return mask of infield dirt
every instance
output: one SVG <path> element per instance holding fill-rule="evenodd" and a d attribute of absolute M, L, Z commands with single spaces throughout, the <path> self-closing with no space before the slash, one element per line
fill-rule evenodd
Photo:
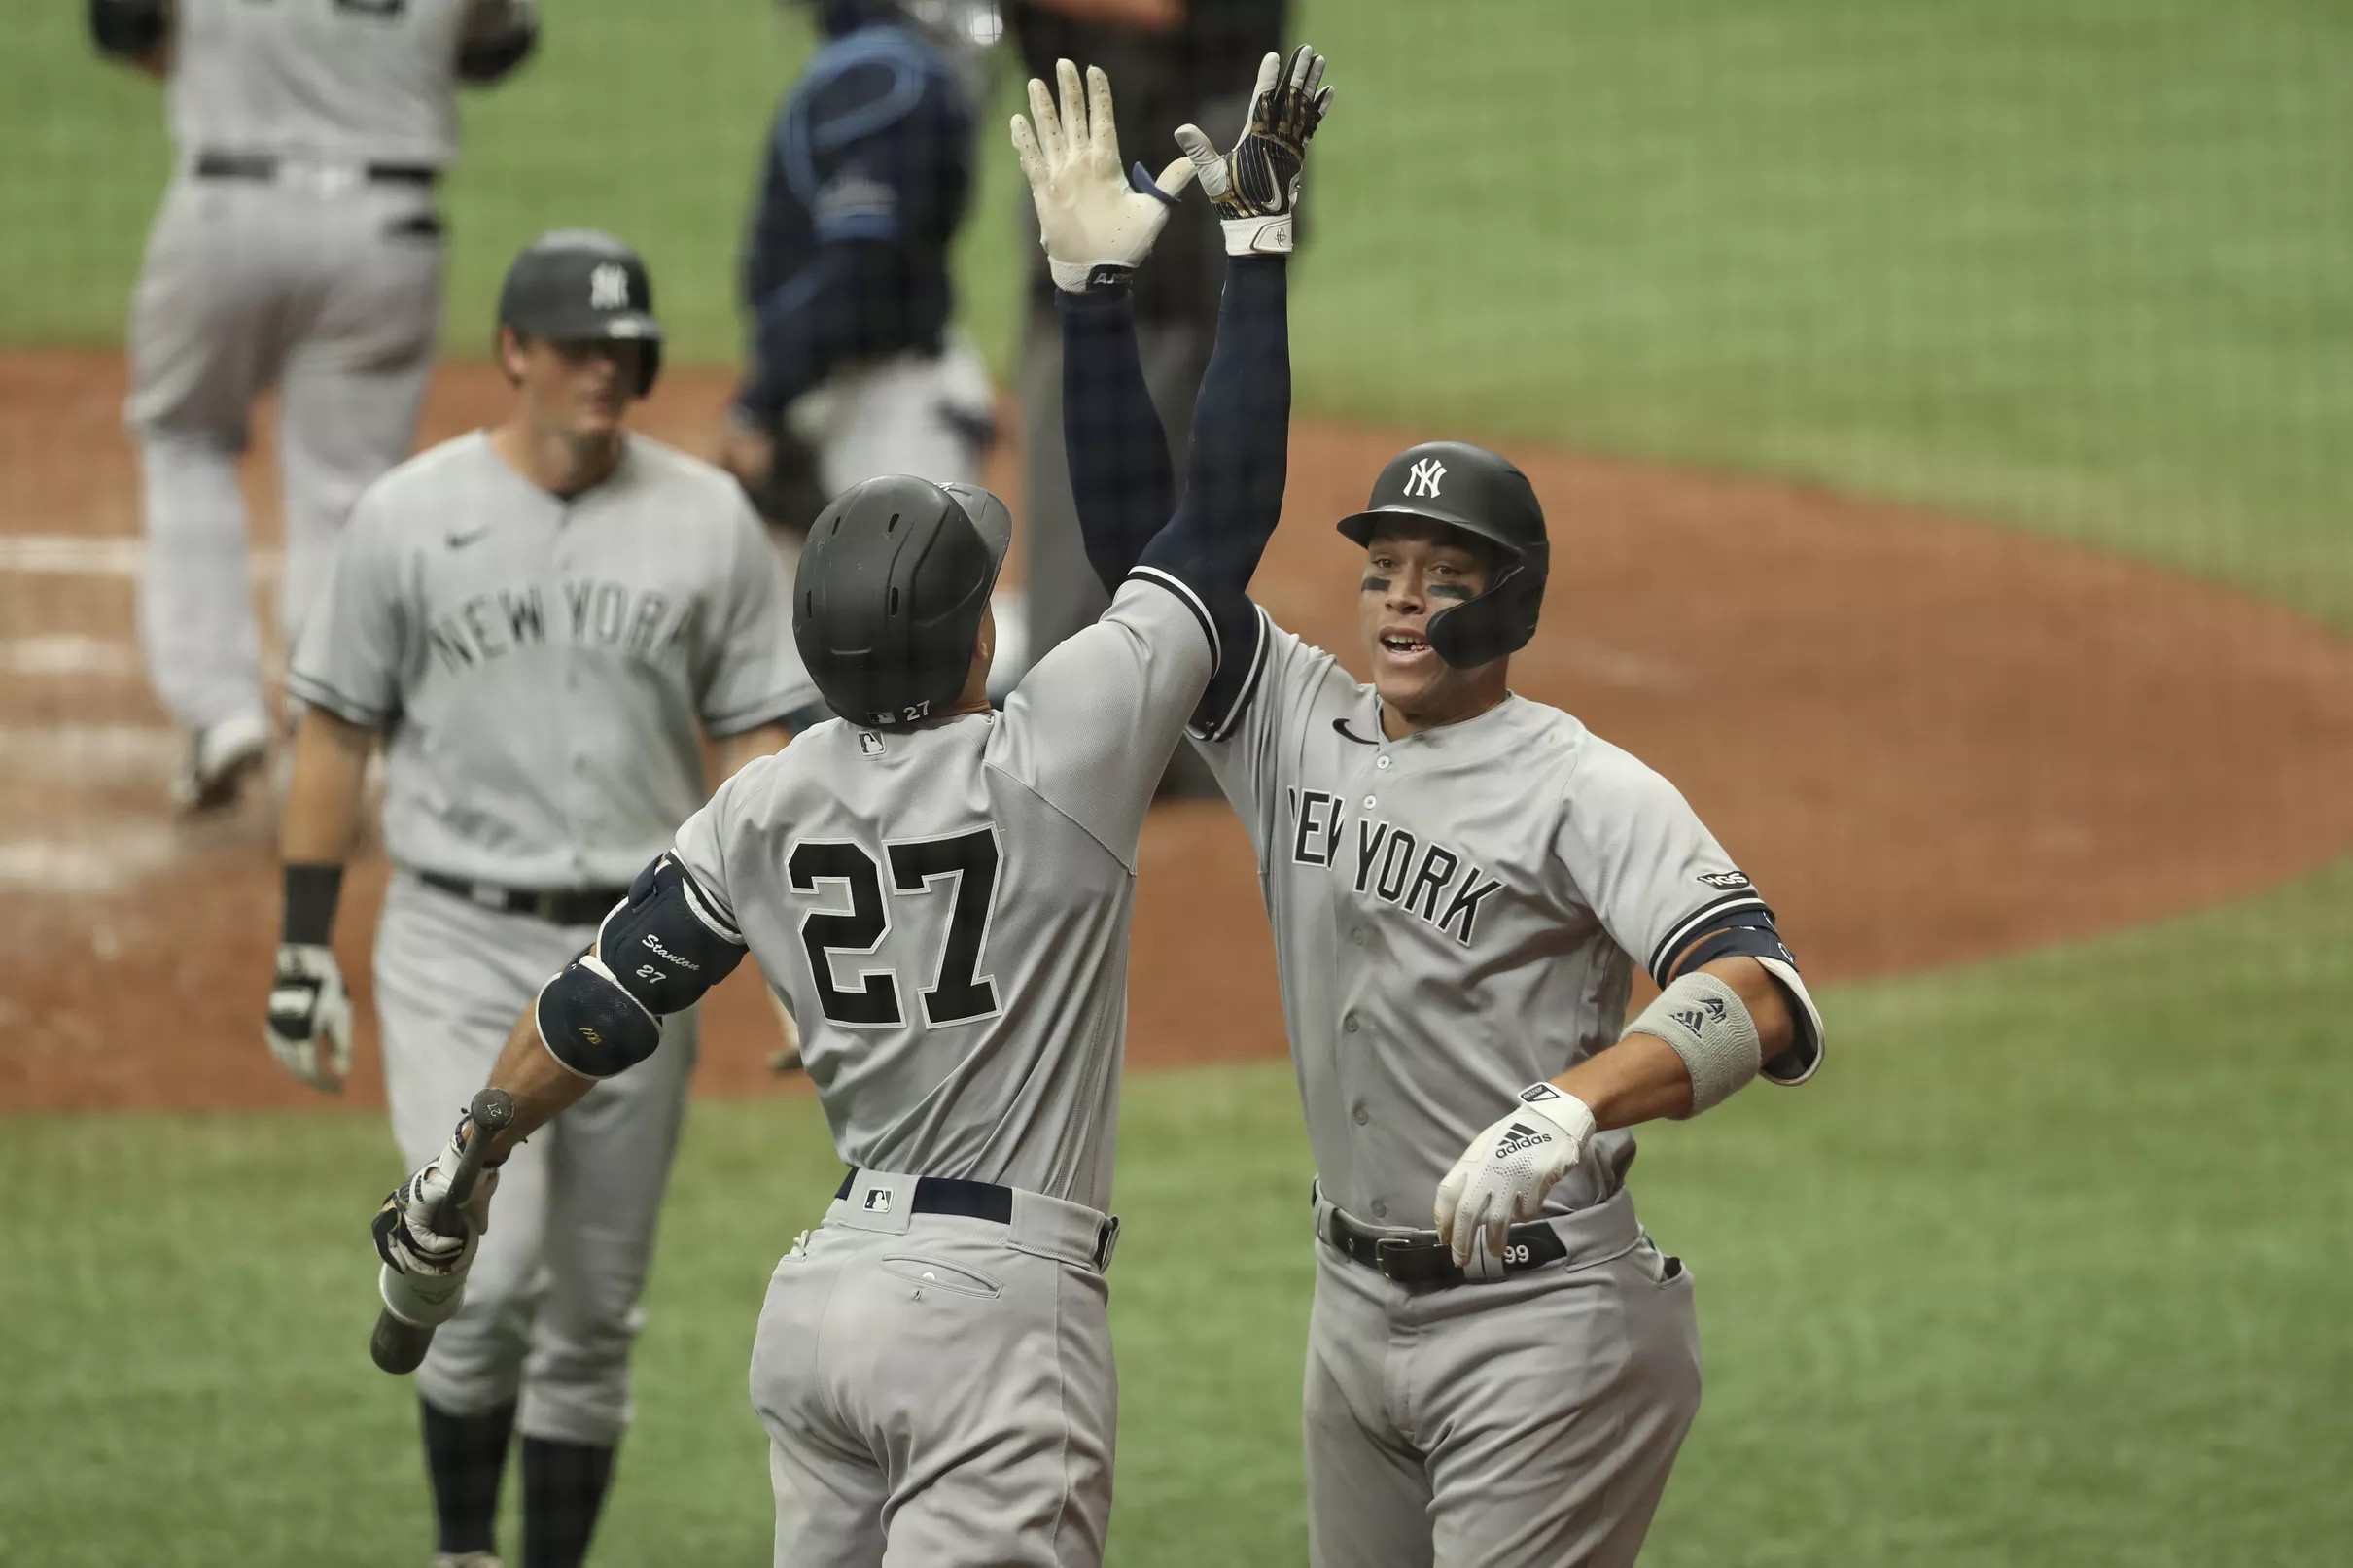
<path fill-rule="evenodd" d="M 1775 483 L 1507 446 L 1547 504 L 1556 561 L 1543 632 L 1513 666 L 1516 690 L 1566 708 L 1673 779 L 1771 899 L 1810 978 L 1832 980 L 1975 958 L 2155 918 L 2250 891 L 2353 850 L 2353 646 L 2296 615 L 2213 585 L 2018 533 Z M 220 1109 L 316 1103 L 269 1060 L 260 1035 L 278 904 L 269 799 L 200 825 L 175 821 L 162 784 L 178 744 L 139 673 L 132 619 L 138 532 L 136 464 L 119 424 L 123 366 L 112 352 L 0 355 L 0 1110 Z M 1131 1064 L 1144 1066 L 1281 1053 L 1283 1029 L 1249 847 L 1227 807 L 1212 800 L 1157 809 L 1144 834 L 1133 951 Z M 1330 530 L 1396 448 L 1429 435 L 1300 423 L 1294 431 L 1286 515 L 1253 590 L 1277 619 L 1354 666 L 1352 550 Z M 761 1067 L 774 1031 L 749 970 L 713 997 L 697 1085 L 707 1093 L 783 1092 Z M 384 862 L 371 850 L 350 879 L 337 939 L 361 1018 L 354 1098 L 380 1098 L 367 971 Z M 690 369 L 670 373 L 639 422 L 650 435 L 707 452 L 730 382 Z M 507 394 L 490 366 L 458 363 L 438 373 L 420 444 L 499 418 Z M 247 467 L 263 606 L 276 523 L 275 476 L 264 438 Z M 1003 448 L 993 478 L 1021 514 L 1017 466 Z"/>

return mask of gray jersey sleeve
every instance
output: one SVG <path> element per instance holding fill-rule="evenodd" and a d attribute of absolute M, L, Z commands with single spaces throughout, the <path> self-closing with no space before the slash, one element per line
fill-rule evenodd
<path fill-rule="evenodd" d="M 382 730 L 400 713 L 403 671 L 412 631 L 404 592 L 404 562 L 398 530 L 377 490 L 365 493 L 340 534 L 327 585 L 306 617 L 288 671 L 287 685 L 292 696 L 356 724 Z"/>
<path fill-rule="evenodd" d="M 1199 715 L 1189 734 L 1250 833 L 1264 870 L 1268 845 L 1280 837 L 1284 788 L 1293 785 L 1304 727 L 1317 721 L 1316 714 L 1325 706 L 1340 714 L 1360 687 L 1332 655 L 1279 627 L 1261 607 L 1251 667 L 1230 707 L 1215 715 Z"/>
<path fill-rule="evenodd" d="M 718 738 L 775 721 L 820 701 L 798 656 L 790 626 L 790 592 L 782 565 L 747 502 L 733 498 L 732 540 L 734 558 L 725 597 L 719 603 L 700 676 L 700 710 L 706 731 Z"/>
<path fill-rule="evenodd" d="M 1059 645 L 1024 678 L 1005 705 L 1003 745 L 992 755 L 995 765 L 1019 780 L 1131 869 L 1145 811 L 1188 716 L 1199 703 L 1215 665 L 1208 615 L 1188 590 L 1171 577 L 1140 574 L 1125 580 L 1103 618 Z"/>
<path fill-rule="evenodd" d="M 1767 908 L 1765 901 L 1707 830 L 1680 792 L 1661 775 L 1614 745 L 1593 738 L 1567 778 L 1556 847 L 1561 867 L 1572 884 L 1567 895 L 1591 908 L 1617 944 L 1662 985 L 1676 955 L 1728 915 Z"/>
<path fill-rule="evenodd" d="M 755 759 L 721 784 L 714 795 L 680 827 L 672 851 L 693 880 L 709 910 L 732 932 L 741 930 L 727 860 L 728 823 L 759 778 L 780 759 L 775 755 Z"/>

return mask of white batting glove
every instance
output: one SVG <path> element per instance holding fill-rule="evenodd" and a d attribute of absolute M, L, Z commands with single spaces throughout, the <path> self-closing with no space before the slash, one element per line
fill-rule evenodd
<path fill-rule="evenodd" d="M 1229 154 L 1220 155 L 1205 133 L 1191 123 L 1176 128 L 1176 139 L 1198 171 L 1203 189 L 1220 214 L 1228 255 L 1289 254 L 1293 246 L 1293 217 L 1300 203 L 1302 170 L 1306 147 L 1329 107 L 1334 88 L 1321 86 L 1326 59 L 1304 44 L 1293 53 L 1287 67 L 1275 52 L 1264 56 L 1255 84 L 1247 124 Z"/>
<path fill-rule="evenodd" d="M 462 1138 L 470 1133 L 464 1118 L 444 1150 L 387 1196 L 370 1227 L 383 1264 L 402 1274 L 445 1278 L 462 1274 L 472 1262 L 480 1236 L 486 1233 L 489 1201 L 497 1185 L 498 1172 L 490 1167 L 480 1171 L 468 1202 L 455 1213 L 454 1235 L 444 1235 L 439 1227 L 449 1223 L 443 1212 L 449 1190 L 448 1172 L 454 1171 L 462 1156 Z"/>
<path fill-rule="evenodd" d="M 1062 99 L 1059 113 L 1044 82 L 1033 78 L 1028 87 L 1032 117 L 1013 116 L 1010 134 L 1033 193 L 1050 271 L 1058 289 L 1082 292 L 1100 267 L 1132 271 L 1148 253 L 1195 168 L 1186 157 L 1175 160 L 1153 181 L 1139 166 L 1132 177 L 1122 170 L 1108 80 L 1099 68 L 1088 68 L 1083 97 L 1077 68 L 1067 59 L 1056 65 Z"/>
<path fill-rule="evenodd" d="M 325 945 L 284 944 L 278 948 L 265 1029 L 268 1047 L 288 1071 L 308 1085 L 329 1093 L 338 1093 L 351 1065 L 351 1012 L 348 995 L 333 950 Z"/>
<path fill-rule="evenodd" d="M 1522 1090 L 1517 1107 L 1477 1135 L 1436 1190 L 1435 1220 L 1439 1236 L 1450 1247 L 1456 1264 L 1481 1278 L 1498 1277 L 1510 1225 L 1535 1220 L 1548 1192 L 1575 1167 L 1596 1130 L 1596 1118 L 1587 1104 L 1547 1082 Z"/>

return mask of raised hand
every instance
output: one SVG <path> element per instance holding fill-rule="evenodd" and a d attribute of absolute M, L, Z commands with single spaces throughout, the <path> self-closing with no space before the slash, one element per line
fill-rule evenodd
<path fill-rule="evenodd" d="M 1286 66 L 1278 54 L 1268 53 L 1261 62 L 1246 128 L 1229 153 L 1220 154 L 1203 131 L 1188 123 L 1175 133 L 1222 220 L 1228 255 L 1287 254 L 1292 250 L 1293 217 L 1299 206 L 1305 150 L 1328 109 L 1334 89 L 1321 85 L 1327 61 L 1306 44 L 1295 51 Z"/>
<path fill-rule="evenodd" d="M 1078 69 L 1066 59 L 1056 66 L 1062 99 L 1059 111 L 1044 82 L 1033 78 L 1028 88 L 1032 116 L 1011 118 L 1011 138 L 1031 187 L 1053 279 L 1059 289 L 1079 293 L 1093 283 L 1123 280 L 1147 254 L 1195 167 L 1187 158 L 1175 159 L 1155 180 L 1138 164 L 1130 174 L 1122 174 L 1109 83 L 1101 69 L 1088 68 L 1083 95 Z"/>

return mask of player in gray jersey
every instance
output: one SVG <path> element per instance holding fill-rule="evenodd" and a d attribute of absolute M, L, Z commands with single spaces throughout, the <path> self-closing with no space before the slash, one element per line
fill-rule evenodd
<path fill-rule="evenodd" d="M 439 318 L 442 243 L 433 186 L 455 156 L 455 84 L 496 82 L 529 54 L 537 35 L 537 0 L 90 0 L 90 27 L 102 52 L 167 79 L 168 117 L 179 162 L 153 226 L 128 328 L 132 389 L 125 413 L 140 449 L 146 543 L 137 618 L 151 679 L 163 705 L 191 736 L 173 794 L 188 811 L 227 805 L 263 760 L 270 734 L 246 560 L 247 520 L 237 470 L 256 396 L 278 385 L 285 537 L 277 610 L 290 648 L 322 583 L 335 535 L 361 491 L 409 451 Z"/>
<path fill-rule="evenodd" d="M 1508 658 L 1533 635 L 1549 564 L 1543 515 L 1528 479 L 1493 452 L 1439 441 L 1408 449 L 1381 472 L 1368 507 L 1338 526 L 1367 552 L 1356 606 L 1369 685 L 1263 615 L 1231 646 L 1192 732 L 1254 841 L 1316 1167 L 1318 1265 L 1304 1392 L 1311 1562 L 1335 1568 L 1633 1563 L 1700 1397 L 1700 1358 L 1690 1272 L 1644 1236 L 1626 1187 L 1636 1122 L 1703 1112 L 1756 1076 L 1799 1083 L 1820 1060 L 1822 1026 L 1763 899 L 1668 781 L 1562 712 L 1511 692 Z M 1094 401 L 1067 403 L 1066 437 L 1079 510 L 1094 540 L 1130 536 L 1171 500 L 1152 456 L 1163 442 L 1128 324 L 1106 317 L 1065 339 Z M 1665 989 L 1630 1028 L 1624 1022 L 1636 961 Z"/>
<path fill-rule="evenodd" d="M 394 1134 L 411 1166 L 433 1155 L 544 975 L 585 947 L 631 879 L 707 794 L 702 749 L 709 737 L 720 776 L 784 745 L 784 716 L 817 700 L 787 634 L 789 588 L 739 486 L 718 470 L 624 430 L 626 407 L 652 386 L 661 344 L 642 261 L 609 235 L 569 230 L 545 236 L 514 261 L 501 295 L 498 352 L 519 394 L 508 423 L 439 445 L 377 481 L 358 505 L 289 673 L 304 712 L 283 828 L 287 909 L 267 1028 L 270 1047 L 304 1081 L 334 1090 L 348 1068 L 347 1000 L 329 939 L 341 870 L 356 838 L 367 757 L 380 737 L 385 749 L 384 842 L 395 870 L 377 933 L 374 981 Z M 442 1563 L 488 1563 L 498 1486 L 512 1433 L 521 1434 L 525 1568 L 568 1568 L 581 1559 L 629 1411 L 629 1354 L 697 1041 L 693 1012 L 666 1020 L 670 1048 L 644 1072 L 599 1088 L 507 1168 L 500 1229 L 482 1246 L 464 1311 L 442 1328 L 417 1376 Z"/>
<path fill-rule="evenodd" d="M 724 784 L 517 1025 L 491 1081 L 513 1092 L 518 1117 L 489 1158 L 615 1073 L 657 1070 L 658 1020 L 688 1004 L 749 950 L 801 1023 L 808 1070 L 849 1171 L 825 1214 L 775 1270 L 753 1352 L 752 1397 L 770 1437 L 778 1564 L 1090 1565 L 1100 1561 L 1108 1519 L 1116 1399 L 1104 1273 L 1112 1252 L 1111 1155 L 1125 1036 L 1127 947 L 1139 832 L 1156 781 L 1228 645 L 1252 622 L 1245 588 L 1282 506 L 1288 397 L 1283 218 L 1296 179 L 1276 186 L 1264 244 L 1229 263 L 1216 348 L 1201 393 L 1184 504 L 1139 546 L 1105 616 L 1036 664 L 997 713 L 986 695 L 995 633 L 989 602 L 1011 529 L 1003 505 L 978 489 L 892 476 L 854 487 L 816 521 L 795 583 L 795 636 L 837 722 L 822 723 Z M 1190 171 L 1183 159 L 1133 187 L 1121 176 L 1107 85 L 1063 64 L 1061 112 L 1037 83 L 1016 135 L 1071 314 L 1125 313 L 1127 282 Z M 456 1155 L 446 1151 L 391 1198 L 377 1219 L 388 1302 L 465 1266 L 466 1243 L 431 1235 Z M 1282 157 L 1293 173 L 1323 105 L 1320 59 L 1303 50 L 1290 79 L 1262 78 L 1262 112 L 1234 159 Z"/>

